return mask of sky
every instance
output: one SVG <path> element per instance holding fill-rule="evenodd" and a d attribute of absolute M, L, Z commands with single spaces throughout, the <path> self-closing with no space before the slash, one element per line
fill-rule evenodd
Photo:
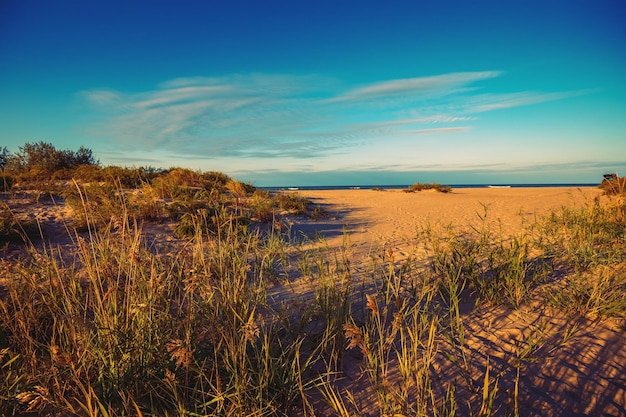
<path fill-rule="evenodd" d="M 337 185 L 384 185 L 435 182 L 447 184 L 599 183 L 606 172 L 626 173 L 626 2 L 619 0 L 377 1 L 160 1 L 67 1 L 0 0 L 0 145 L 15 153 L 25 142 L 49 142 L 59 149 L 90 148 L 103 165 L 177 167 L 221 172 L 258 186 Z"/>

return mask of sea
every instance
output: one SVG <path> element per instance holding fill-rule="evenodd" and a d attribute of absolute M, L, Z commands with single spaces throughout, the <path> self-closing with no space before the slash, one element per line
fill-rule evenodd
<path fill-rule="evenodd" d="M 412 184 L 402 184 L 400 185 L 363 185 L 357 186 L 351 185 L 315 186 L 285 186 L 263 187 L 257 187 L 257 188 L 270 191 L 274 191 L 289 190 L 296 191 L 300 190 L 304 191 L 309 190 L 346 190 L 355 189 L 369 190 L 373 189 L 396 190 L 409 188 Z M 598 187 L 599 183 L 543 183 L 541 184 L 450 184 L 449 186 L 453 189 L 476 188 L 537 188 L 560 187 Z"/>

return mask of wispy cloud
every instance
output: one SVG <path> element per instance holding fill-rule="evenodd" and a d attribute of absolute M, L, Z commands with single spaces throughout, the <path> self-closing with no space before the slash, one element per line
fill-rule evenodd
<path fill-rule="evenodd" d="M 297 80 L 292 77 L 268 76 L 244 77 L 179 79 L 163 84 L 157 90 L 134 94 L 124 94 L 107 90 L 97 90 L 87 91 L 82 94 L 87 101 L 112 115 L 103 126 L 96 127 L 107 135 L 128 143 L 134 143 L 139 146 L 152 145 L 169 146 L 181 152 L 228 153 L 234 154 L 252 145 L 263 148 L 265 142 L 270 141 L 280 147 L 281 138 L 308 127 L 312 122 L 310 112 L 305 108 L 311 104 L 301 96 L 307 95 L 309 77 Z"/>
<path fill-rule="evenodd" d="M 584 90 L 561 92 L 546 93 L 536 92 L 524 92 L 497 94 L 485 94 L 477 95 L 468 101 L 468 106 L 467 111 L 473 113 L 483 112 L 510 108 L 530 105 L 547 102 L 560 100 L 592 93 L 597 91 L 592 89 L 584 89 Z"/>
<path fill-rule="evenodd" d="M 463 132 L 471 129 L 467 126 L 459 126 L 457 127 L 452 127 L 432 128 L 424 129 L 406 130 L 403 132 L 410 134 L 418 135 L 435 134 L 441 134 L 452 133 Z"/>
<path fill-rule="evenodd" d="M 126 93 L 109 89 L 95 89 L 81 92 L 79 96 L 101 116 L 102 123 L 91 127 L 91 134 L 114 140 L 119 150 L 158 149 L 160 153 L 193 158 L 284 158 L 309 159 L 343 152 L 347 149 L 382 141 L 388 143 L 408 135 L 428 135 L 455 134 L 469 130 L 476 121 L 478 113 L 563 99 L 589 92 L 585 90 L 570 92 L 539 92 L 525 91 L 503 94 L 490 93 L 480 82 L 504 75 L 497 71 L 440 74 L 435 76 L 382 81 L 346 89 L 339 80 L 315 76 L 274 75 L 254 74 L 219 77 L 195 77 L 170 80 L 149 91 Z"/>
<path fill-rule="evenodd" d="M 406 119 L 390 120 L 379 122 L 373 122 L 360 124 L 361 127 L 375 128 L 396 127 L 400 127 L 410 125 L 415 125 L 449 123 L 472 121 L 475 117 L 467 116 L 454 116 L 442 114 L 437 115 L 418 117 Z"/>
<path fill-rule="evenodd" d="M 354 89 L 333 98 L 333 100 L 341 101 L 346 100 L 362 100 L 402 95 L 433 95 L 431 94 L 443 95 L 448 94 L 463 86 L 477 81 L 496 77 L 502 74 L 498 71 L 486 71 L 482 72 L 472 72 L 454 73 L 432 76 L 393 80 L 375 83 Z"/>

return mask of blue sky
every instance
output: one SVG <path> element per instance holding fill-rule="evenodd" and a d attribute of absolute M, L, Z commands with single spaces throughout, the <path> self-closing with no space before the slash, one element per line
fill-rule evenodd
<path fill-rule="evenodd" d="M 47 141 L 62 149 L 91 148 L 104 165 L 182 167 L 220 171 L 256 185 L 373 185 L 421 182 L 464 183 L 508 183 L 599 182 L 604 172 L 626 173 L 626 27 L 623 23 L 626 5 L 623 1 L 391 1 L 201 1 L 57 1 L 5 0 L 0 2 L 0 144 L 15 152 L 24 142 Z"/>

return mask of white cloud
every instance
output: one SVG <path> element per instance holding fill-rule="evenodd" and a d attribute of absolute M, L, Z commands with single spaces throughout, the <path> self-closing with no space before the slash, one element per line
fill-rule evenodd
<path fill-rule="evenodd" d="M 440 114 L 430 116 L 418 117 L 406 119 L 390 120 L 379 122 L 364 123 L 359 126 L 371 128 L 380 128 L 409 125 L 422 124 L 452 123 L 470 121 L 474 119 L 474 117 L 466 116 L 455 116 Z"/>
<path fill-rule="evenodd" d="M 470 129 L 468 126 L 460 126 L 458 127 L 452 127 L 432 128 L 422 129 L 410 130 L 406 130 L 402 132 L 405 133 L 417 135 L 436 134 L 440 134 L 455 133 L 464 132 Z"/>
<path fill-rule="evenodd" d="M 140 108 L 147 108 L 160 106 L 173 105 L 186 102 L 207 99 L 209 100 L 227 96 L 228 94 L 236 93 L 231 88 L 223 86 L 192 86 L 161 90 L 147 94 L 143 97 L 138 95 L 135 105 Z"/>
<path fill-rule="evenodd" d="M 467 111 L 473 113 L 484 112 L 536 104 L 546 102 L 554 101 L 589 94 L 596 90 L 585 89 L 587 90 L 548 93 L 534 92 L 522 92 L 503 94 L 484 94 L 475 96 L 469 101 Z"/>
<path fill-rule="evenodd" d="M 432 76 L 393 80 L 375 83 L 369 85 L 354 89 L 334 98 L 336 100 L 360 100 L 376 98 L 380 98 L 399 95 L 428 94 L 446 94 L 467 84 L 478 81 L 499 76 L 501 73 L 497 71 L 485 71 L 483 72 L 474 72 L 454 73 Z"/>
<path fill-rule="evenodd" d="M 81 98 L 82 98 L 89 104 L 95 106 L 104 107 L 108 107 L 117 105 L 123 101 L 123 95 L 117 91 L 106 89 L 97 90 L 87 90 L 80 93 Z"/>
<path fill-rule="evenodd" d="M 477 113 L 568 98 L 585 92 L 519 92 L 506 94 L 480 93 L 467 85 L 500 76 L 500 71 L 484 71 L 443 74 L 435 76 L 383 81 L 340 92 L 340 81 L 315 76 L 271 75 L 258 74 L 205 77 L 179 78 L 162 83 L 153 90 L 130 94 L 108 89 L 83 91 L 80 96 L 103 116 L 104 122 L 91 127 L 92 135 L 112 139 L 118 148 L 146 152 L 150 149 L 179 158 L 294 158 L 299 160 L 331 155 L 380 141 L 388 142 L 411 135 L 450 134 L 467 131 L 476 120 Z"/>

